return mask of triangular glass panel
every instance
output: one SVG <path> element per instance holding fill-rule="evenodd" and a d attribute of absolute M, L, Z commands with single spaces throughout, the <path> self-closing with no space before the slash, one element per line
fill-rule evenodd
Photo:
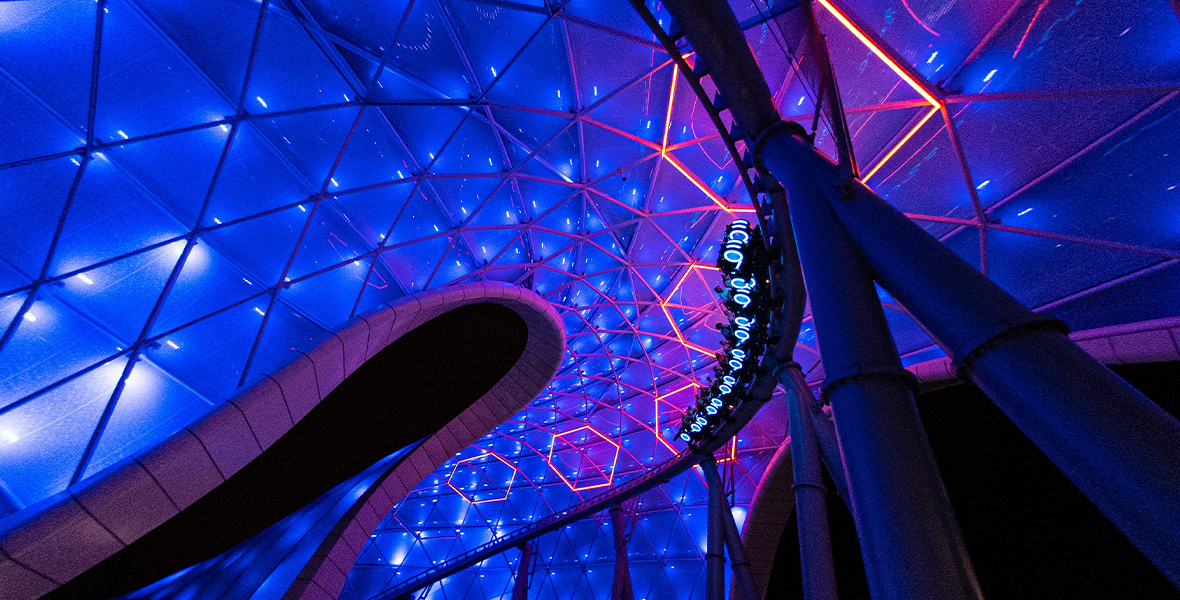
<path fill-rule="evenodd" d="M 33 97 L 18 87 L 6 77 L 0 80 L 0 101 L 10 117 L 0 120 L 0 139 L 5 139 L 6 143 L 0 150 L 0 164 L 67 151 L 85 145 L 85 140 L 79 131 L 70 127 L 48 111 Z"/>
<path fill-rule="evenodd" d="M 600 28 L 581 24 L 574 21 L 567 21 L 565 25 L 568 32 L 570 49 L 574 62 L 574 70 L 578 76 L 577 86 L 583 106 L 591 106 L 601 101 L 620 88 L 651 71 L 669 59 L 663 49 L 653 52 L 654 48 L 627 41 Z M 566 9 L 577 13 L 573 3 Z M 606 53 L 610 54 L 611 60 L 602 60 Z"/>
<path fill-rule="evenodd" d="M 120 357 L 0 416 L 0 434 L 4 439 L 4 451 L 0 453 L 0 477 L 9 492 L 26 505 L 31 505 L 66 488 L 119 379 L 126 361 Z"/>
<path fill-rule="evenodd" d="M 150 251 L 141 252 L 113 263 L 78 274 L 65 280 L 58 292 L 67 302 L 98 322 L 121 339 L 136 340 L 143 330 L 148 316 L 155 306 L 186 244 L 183 239 Z M 203 249 L 189 255 L 195 266 L 206 258 Z"/>
<path fill-rule="evenodd" d="M 369 275 L 356 310 L 357 315 L 373 310 L 381 310 L 385 303 L 393 303 L 403 296 L 398 283 L 385 267 L 385 263 L 378 261 L 373 267 L 372 271 Z"/>
<path fill-rule="evenodd" d="M 699 175 L 674 163 L 675 157 L 671 156 L 665 160 L 661 160 L 655 171 L 655 180 L 652 184 L 650 194 L 643 207 L 657 213 L 688 208 L 719 208 L 727 202 L 719 190 L 731 191 L 738 177 L 732 172 L 713 173 L 709 180 L 705 180 Z"/>
<path fill-rule="evenodd" d="M 351 68 L 352 74 L 351 79 L 357 81 L 365 89 L 372 85 L 379 66 L 379 60 L 378 56 L 356 50 L 354 46 L 346 46 L 337 41 L 332 43 L 332 49 L 340 55 L 346 65 Z"/>
<path fill-rule="evenodd" d="M 1144 5 L 1135 11 L 1122 11 L 1113 17 L 1098 5 L 1021 4 L 1002 21 L 975 22 L 976 17 L 962 24 L 976 27 L 976 36 L 996 25 L 995 33 L 988 32 L 989 45 L 945 85 L 947 89 L 961 89 L 968 93 L 1043 89 L 1076 90 L 1116 90 L 1174 85 L 1180 77 L 1180 68 L 1175 59 L 1175 40 L 1180 38 L 1180 19 L 1176 18 L 1175 6 L 1167 4 Z M 967 9 L 950 10 L 945 22 L 952 23 L 960 19 L 955 13 Z M 970 51 L 975 45 L 968 45 L 958 52 Z M 1008 8 L 1001 3 L 993 9 Z"/>
<path fill-rule="evenodd" d="M 470 212 L 466 220 L 465 228 L 494 228 L 499 229 L 517 226 L 522 222 L 521 216 L 522 212 L 518 202 L 516 203 L 512 180 L 494 179 L 498 188 L 494 189 L 492 194 L 489 198 L 485 192 L 477 195 L 483 206 Z M 442 179 L 431 182 L 437 189 L 439 184 L 445 184 Z"/>
<path fill-rule="evenodd" d="M 562 205 L 568 201 L 575 200 L 580 197 L 579 191 L 572 187 L 548 182 L 544 182 L 526 178 L 518 178 L 516 181 L 526 213 L 533 219 L 541 218 L 548 212 L 558 206 Z"/>
<path fill-rule="evenodd" d="M 87 2 L 5 3 L 5 33 L 0 38 L 0 67 L 60 115 L 78 131 L 86 130 L 97 14 L 101 5 Z"/>
<path fill-rule="evenodd" d="M 719 139 L 710 139 L 671 151 L 669 153 L 677 162 L 672 168 L 680 167 L 695 177 L 696 181 L 707 187 L 718 197 L 732 200 L 731 193 L 736 186 L 743 185 L 737 168 L 725 144 Z"/>
<path fill-rule="evenodd" d="M 310 273 L 316 273 L 341 265 L 347 261 L 351 261 L 370 251 L 341 220 L 330 212 L 322 207 L 317 212 L 302 238 L 300 247 L 287 275 L 292 279 L 302 278 Z"/>
<path fill-rule="evenodd" d="M 271 10 L 266 17 L 254 62 L 244 108 L 254 114 L 357 101 L 357 92 L 347 82 L 336 65 L 329 59 L 325 52 L 301 25 L 289 15 L 277 10 Z"/>
<path fill-rule="evenodd" d="M 15 270 L 7 262 L 0 261 L 0 290 L 5 290 L 0 293 L 0 306 L 4 306 L 3 303 L 8 301 L 12 294 L 22 294 L 14 290 L 28 287 L 32 282 L 32 277 L 27 276 Z M 4 313 L 4 309 L 0 309 L 0 323 L 10 322 L 16 313 L 17 308 L 12 308 L 12 314 Z"/>
<path fill-rule="evenodd" d="M 567 55 L 563 30 L 563 21 L 555 18 L 544 23 L 544 18 L 538 15 L 528 15 L 537 23 L 543 25 L 523 50 L 499 76 L 494 85 L 487 90 L 486 96 L 490 101 L 517 106 L 530 106 L 563 112 L 572 112 L 580 108 Z M 537 82 L 545 82 L 546 87 L 541 89 Z M 527 30 L 523 28 L 519 30 L 523 33 Z"/>
<path fill-rule="evenodd" d="M 468 250 L 462 246 L 462 241 L 457 241 L 440 263 L 429 284 L 432 287 L 439 287 L 460 282 L 468 277 L 476 268 L 476 261 Z"/>
<path fill-rule="evenodd" d="M 989 229 L 987 233 L 989 277 L 1023 303 L 1034 308 L 1142 269 L 1159 261 L 1159 257 L 1079 243 Z"/>
<path fill-rule="evenodd" d="M 406 0 L 397 0 L 392 2 L 363 2 L 359 3 L 311 2 L 306 3 L 307 10 L 313 15 L 318 23 L 328 31 L 359 45 L 371 54 L 379 56 L 385 51 L 392 39 L 407 9 L 413 2 Z"/>
<path fill-rule="evenodd" d="M 617 175 L 628 175 L 626 170 L 658 155 L 659 149 L 638 142 L 598 126 L 587 124 L 582 130 L 586 156 L 586 170 L 593 181 Z M 650 171 L 651 162 L 648 166 Z"/>
<path fill-rule="evenodd" d="M 425 184 L 434 190 L 437 196 L 442 202 L 444 208 L 455 222 L 467 223 L 486 208 L 482 206 L 485 200 L 499 189 L 501 197 L 511 189 L 506 180 L 499 177 L 469 177 L 447 178 L 431 178 Z"/>
<path fill-rule="evenodd" d="M 907 136 L 931 111 L 929 107 L 918 107 L 855 113 L 848 116 L 848 124 L 853 143 L 853 149 L 863 177 L 872 185 L 921 147 L 944 123 L 937 115 L 924 122 L 922 128 L 907 140 Z M 878 173 L 872 172 L 879 162 L 896 148 L 896 153 L 889 157 L 892 166 L 884 165 L 888 170 Z M 898 146 L 904 139 L 906 144 Z"/>
<path fill-rule="evenodd" d="M 464 55 L 484 90 L 505 85 L 506 78 L 512 77 L 508 73 L 524 64 L 527 71 L 532 62 L 526 58 L 545 32 L 537 34 L 538 30 L 548 22 L 557 23 L 556 19 L 548 20 L 546 14 L 521 10 L 495 3 L 465 2 L 448 2 L 447 12 L 454 24 Z M 513 104 L 524 104 L 521 102 L 507 102 Z"/>
<path fill-rule="evenodd" d="M 826 37 L 829 48 L 834 49 L 830 54 L 835 77 L 838 82 L 844 107 L 848 110 L 890 102 L 922 99 L 921 95 L 911 86 L 904 81 L 866 45 L 826 10 L 816 10 L 816 16 L 819 27 Z"/>
<path fill-rule="evenodd" d="M 102 59 L 99 63 L 101 84 L 98 88 L 94 137 L 104 141 L 117 141 L 218 120 L 235 112 L 232 102 L 216 89 L 205 75 L 135 8 L 124 0 L 113 0 L 103 5 Z"/>
<path fill-rule="evenodd" d="M 888 202 L 905 213 L 964 219 L 975 219 L 970 196 L 959 162 L 947 131 L 939 124 L 927 123 L 890 161 L 884 164 L 870 181 L 873 188 Z M 931 232 L 938 235 L 942 232 Z"/>
<path fill-rule="evenodd" d="M 658 159 L 659 154 L 655 154 L 652 158 L 621 170 L 619 174 L 600 181 L 594 184 L 593 189 L 603 196 L 607 197 L 610 201 L 598 201 L 598 205 L 603 212 L 620 213 L 628 215 L 634 215 L 634 211 L 629 211 L 621 207 L 607 208 L 608 203 L 621 204 L 637 210 L 644 205 Z M 603 214 L 609 219 L 617 223 L 634 217 L 617 217 L 611 219 L 612 214 Z"/>
<path fill-rule="evenodd" d="M 431 173 L 465 174 L 470 173 L 499 173 L 507 170 L 499 140 L 486 120 L 482 110 L 469 114 L 467 119 L 462 122 L 454 135 L 439 152 L 430 169 Z"/>
<path fill-rule="evenodd" d="M 1118 128 L 1159 100 L 1158 94 L 1105 95 L 1100 103 L 1089 97 L 1046 98 L 1034 100 L 975 102 L 955 107 L 951 113 L 983 205 L 990 207 L 1066 161 L 1092 143 Z M 1147 165 L 1152 160 L 1167 160 L 1162 153 L 1153 153 L 1147 148 L 1171 147 L 1170 143 L 1157 136 L 1175 136 L 1176 109 L 1180 104 L 1174 101 L 1157 108 L 1147 118 L 1132 124 L 1074 165 L 1067 180 L 1071 182 L 1089 169 L 1104 169 L 1094 173 L 1113 185 L 1118 179 L 1105 177 L 1110 163 Z M 1156 170 L 1144 167 L 1126 179 L 1145 191 L 1154 188 L 1139 178 Z M 1090 184 L 1083 175 L 1078 186 L 1089 188 Z M 1151 193 L 1162 201 L 1168 194 Z M 1165 178 L 1170 169 L 1164 168 L 1158 173 Z M 1011 160 L 1016 149 L 1022 159 Z M 1005 143 L 995 143 L 1002 132 Z M 1086 222 L 1105 223 L 1100 217 Z M 1070 119 L 1061 119 L 1060 115 L 1070 115 Z"/>
<path fill-rule="evenodd" d="M 414 171 L 413 162 L 381 112 L 377 109 L 369 108 L 363 111 L 349 138 L 347 146 L 333 174 L 334 182 L 329 189 L 350 189 L 404 179 Z"/>
<path fill-rule="evenodd" d="M 406 106 L 385 106 L 380 109 L 385 114 L 397 135 L 409 150 L 412 157 L 416 160 L 415 171 L 421 171 L 433 163 L 439 152 L 452 136 L 454 131 L 467 116 L 468 108 L 456 106 Z"/>
<path fill-rule="evenodd" d="M 315 275 L 307 279 L 294 281 L 287 290 L 282 292 L 280 298 L 296 307 L 327 329 L 334 329 L 349 318 L 353 308 L 361 291 L 361 287 L 368 270 L 368 259 L 358 259 Z"/>
<path fill-rule="evenodd" d="M 669 64 L 631 84 L 597 106 L 590 113 L 589 118 L 626 134 L 637 137 L 657 145 L 661 144 L 666 120 L 672 79 L 673 66 Z"/>
<path fill-rule="evenodd" d="M 86 470 L 85 476 L 91 476 L 121 459 L 170 435 L 205 413 L 212 407 L 210 402 L 145 359 L 140 359 L 128 377 Z"/>
<path fill-rule="evenodd" d="M 270 296 L 264 296 L 220 313 L 155 341 L 155 346 L 147 352 L 153 361 L 213 402 L 227 399 L 235 393 L 249 354 L 255 343 L 270 300 Z"/>
<path fill-rule="evenodd" d="M 185 226 L 162 208 L 159 202 L 101 153 L 97 153 L 87 165 L 69 212 L 54 259 L 53 273 L 63 273 L 87 267 L 101 261 L 119 256 L 159 242 L 177 238 L 187 232 Z"/>
<path fill-rule="evenodd" d="M 564 181 L 571 182 L 577 182 L 586 181 L 587 177 L 581 158 L 582 154 L 578 128 L 572 127 L 562 132 L 541 149 L 533 159 L 542 163 L 550 170 L 556 173 L 557 177 Z"/>
<path fill-rule="evenodd" d="M 508 107 L 493 106 L 487 109 L 504 135 L 519 143 L 530 152 L 541 147 L 562 131 L 569 128 L 573 122 L 572 118 L 541 112 L 537 112 L 515 109 Z"/>
<path fill-rule="evenodd" d="M 4 235 L 0 236 L 0 252 L 11 265 L 31 280 L 39 277 L 51 242 L 74 179 L 78 172 L 79 158 L 63 158 L 0 170 L 0 188 L 5 189 L 5 198 L 0 204 L 0 222 L 13 224 L 20 223 L 20 227 L 6 227 Z"/>
<path fill-rule="evenodd" d="M 227 260 L 208 244 L 199 242 L 192 249 L 153 326 L 153 336 L 185 325 L 245 299 L 265 292 L 270 282 L 265 283 L 249 279 L 247 275 Z M 85 273 L 98 284 L 97 271 Z"/>
<path fill-rule="evenodd" d="M 447 31 L 448 16 L 434 0 L 426 0 L 413 3 L 399 33 L 393 43 L 390 67 L 411 79 L 427 83 L 433 90 L 444 98 L 459 99 L 475 98 L 478 94 L 477 85 L 468 72 L 460 53 L 455 47 Z"/>
<path fill-rule="evenodd" d="M 652 222 L 675 241 L 681 250 L 691 255 L 696 255 L 694 251 L 705 241 L 714 241 L 708 235 L 717 216 L 715 212 L 703 212 L 698 212 L 659 216 L 659 215 L 652 216 Z"/>
<path fill-rule="evenodd" d="M 37 392 L 65 377 L 111 356 L 126 347 L 124 342 L 116 340 L 90 320 L 48 295 L 41 293 L 26 312 L 4 348 L 0 349 L 0 389 L 5 390 L 4 403 L 8 403 Z M 0 327 L 7 328 L 26 298 L 26 294 L 17 294 L 0 299 L 6 319 Z M 83 283 L 69 281 L 66 285 L 87 285 Z"/>
<path fill-rule="evenodd" d="M 309 205 L 301 205 L 285 210 L 209 230 L 201 237 L 226 258 L 240 267 L 252 283 L 269 287 L 276 284 L 293 252 L 296 243 L 308 220 Z"/>
<path fill-rule="evenodd" d="M 451 242 L 448 237 L 442 236 L 408 245 L 392 248 L 381 255 L 383 261 L 389 270 L 401 284 L 403 288 L 412 293 L 425 289 L 435 271 L 441 256 L 450 248 Z"/>
<path fill-rule="evenodd" d="M 229 101 L 236 103 L 240 97 L 252 43 L 259 16 L 260 4 L 249 0 L 208 0 L 196 5 L 187 6 L 167 0 L 137 0 L 136 4 L 203 72 L 221 91 Z"/>
<path fill-rule="evenodd" d="M 535 227 L 565 233 L 572 237 L 578 235 L 582 232 L 582 220 L 584 213 L 584 194 L 575 194 L 563 203 L 549 210 L 535 222 Z"/>
<path fill-rule="evenodd" d="M 385 239 L 394 222 L 405 206 L 409 195 L 416 185 L 412 181 L 379 187 L 359 192 L 343 194 L 333 197 L 329 201 L 358 233 L 366 244 L 375 247 Z"/>
<path fill-rule="evenodd" d="M 209 192 L 209 187 L 228 138 L 228 125 L 207 128 L 111 147 L 106 152 L 112 161 L 124 168 L 187 223 L 194 223 Z"/>
<path fill-rule="evenodd" d="M 359 108 L 346 107 L 336 109 L 301 113 L 275 118 L 258 118 L 250 121 L 288 161 L 303 178 L 318 189 L 322 186 L 329 191 L 341 190 L 340 184 L 327 178 L 340 158 L 349 134 L 357 119 Z"/>
<path fill-rule="evenodd" d="M 522 281 L 532 268 L 532 259 L 523 238 L 517 238 L 500 253 L 499 258 L 495 258 L 487 267 L 484 273 L 485 278 L 529 287 L 528 283 L 522 283 Z"/>
<path fill-rule="evenodd" d="M 396 246 L 411 243 L 424 237 L 437 236 L 451 230 L 453 226 L 434 199 L 425 194 L 423 188 L 420 188 L 410 197 L 404 209 L 400 212 L 391 234 L 387 239 L 386 246 Z"/>

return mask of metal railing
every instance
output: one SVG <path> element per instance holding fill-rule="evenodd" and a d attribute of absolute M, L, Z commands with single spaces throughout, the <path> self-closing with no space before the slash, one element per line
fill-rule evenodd
<path fill-rule="evenodd" d="M 685 451 L 620 485 L 568 508 L 494 539 L 434 567 L 430 568 L 370 597 L 371 600 L 390 600 L 413 592 L 494 556 L 508 549 L 525 543 L 540 536 L 564 527 L 605 509 L 614 502 L 621 502 L 668 481 L 698 463 L 705 456 Z"/>

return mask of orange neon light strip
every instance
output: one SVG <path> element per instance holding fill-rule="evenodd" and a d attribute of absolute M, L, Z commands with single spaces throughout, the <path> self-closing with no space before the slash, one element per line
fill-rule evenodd
<path fill-rule="evenodd" d="M 732 208 L 728 206 L 707 186 L 694 174 L 687 170 L 668 152 L 663 152 L 662 156 L 703 193 L 707 195 L 710 199 L 722 209 L 731 214 L 738 213 L 748 213 L 755 212 L 753 208 Z"/>
<path fill-rule="evenodd" d="M 866 35 L 848 18 L 828 0 L 817 0 L 821 5 L 898 76 L 920 95 L 932 108 L 870 171 L 861 178 L 861 182 L 866 182 L 900 150 L 941 107 L 941 102 L 923 85 L 908 74 L 905 70 Z"/>
<path fill-rule="evenodd" d="M 654 398 L 655 417 L 654 426 L 654 432 L 658 440 L 674 454 L 679 453 L 660 433 L 660 403 L 664 402 L 676 410 L 681 410 L 663 399 L 693 387 L 697 387 L 696 383 L 691 383 Z"/>
<path fill-rule="evenodd" d="M 559 434 L 555 434 L 547 457 L 547 461 L 550 467 L 571 490 L 575 492 L 611 486 L 613 482 L 614 473 L 621 446 L 590 425 L 585 425 L 576 429 Z M 577 486 L 569 481 L 552 462 L 553 452 L 557 439 L 583 430 L 588 430 L 615 447 L 614 458 L 611 465 L 609 475 L 589 458 L 586 454 L 571 444 L 581 455 L 589 460 L 591 465 L 603 476 L 607 478 L 606 483 L 584 486 Z"/>
<path fill-rule="evenodd" d="M 817 0 L 827 10 L 856 37 L 884 62 L 892 70 L 932 105 L 939 106 L 939 101 L 919 83 L 911 77 L 881 49 L 852 23 L 849 19 L 827 0 Z"/>
<path fill-rule="evenodd" d="M 868 180 L 896 154 L 905 144 L 908 140 L 912 138 L 930 118 L 940 110 L 939 106 L 934 106 L 877 164 L 866 174 L 861 179 L 863 183 Z"/>
<path fill-rule="evenodd" d="M 674 65 L 667 109 L 661 145 L 661 154 L 667 152 L 667 144 L 670 128 L 678 75 L 678 63 Z"/>

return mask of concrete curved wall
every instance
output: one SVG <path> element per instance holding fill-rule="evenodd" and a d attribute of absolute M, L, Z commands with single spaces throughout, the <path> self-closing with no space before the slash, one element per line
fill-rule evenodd
<path fill-rule="evenodd" d="M 534 292 L 496 282 L 475 282 L 419 293 L 352 319 L 314 348 L 163 441 L 109 468 L 84 483 L 0 521 L 0 582 L 4 582 L 4 599 L 37 599 L 109 557 L 174 516 L 220 485 L 279 439 L 364 362 L 414 328 L 445 312 L 467 305 L 486 302 L 501 304 L 520 314 L 529 328 L 524 352 L 507 374 L 491 389 L 401 461 L 336 527 L 288 593 L 291 598 L 335 598 L 364 541 L 383 515 L 414 486 L 452 456 L 525 407 L 546 386 L 560 364 L 564 349 L 564 329 L 554 308 Z"/>
<path fill-rule="evenodd" d="M 791 460 L 790 441 L 788 436 L 779 446 L 756 489 L 743 527 L 742 538 L 751 571 L 760 596 L 765 597 L 779 542 L 794 510 L 795 500 L 793 488 L 793 468 Z M 735 587 L 731 592 L 731 596 L 737 593 Z"/>

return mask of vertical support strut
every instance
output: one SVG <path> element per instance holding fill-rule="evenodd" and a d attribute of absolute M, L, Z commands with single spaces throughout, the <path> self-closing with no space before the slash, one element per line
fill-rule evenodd
<path fill-rule="evenodd" d="M 615 553 L 616 555 L 614 577 L 612 585 L 611 600 L 633 600 L 632 582 L 627 555 L 627 542 L 624 529 L 621 503 L 617 501 L 611 504 L 609 512 L 612 528 Z"/>
<path fill-rule="evenodd" d="M 734 579 L 734 585 L 743 600 L 761 600 L 762 597 L 757 590 L 744 549 L 744 545 L 742 541 L 728 503 L 725 499 L 724 486 L 717 469 L 715 460 L 710 458 L 700 463 L 709 490 L 710 508 L 710 519 L 713 519 L 713 500 L 715 496 L 719 497 L 721 512 L 718 516 L 724 531 L 725 544 L 728 550 Z"/>
<path fill-rule="evenodd" d="M 964 599 L 981 597 L 980 590 L 914 402 L 912 377 L 902 366 L 869 271 L 827 200 L 819 181 L 838 187 L 839 180 L 817 179 L 781 146 L 803 140 L 804 129 L 794 123 L 782 123 L 761 136 L 757 154 L 763 164 L 788 190 L 791 218 L 808 290 L 826 376 L 824 392 L 831 404 L 870 589 L 875 599 L 914 598 Z"/>
<path fill-rule="evenodd" d="M 795 496 L 803 586 L 804 600 L 837 600 L 837 591 L 826 504 L 826 490 L 823 484 L 819 448 L 811 413 L 815 400 L 809 387 L 804 383 L 800 365 L 792 362 L 778 367 L 776 374 L 786 391 L 786 399 L 788 403 L 791 453 L 794 482 L 793 488 Z"/>
<path fill-rule="evenodd" d="M 803 377 L 800 365 L 792 359 L 802 320 L 806 299 L 805 287 L 793 230 L 790 222 L 788 201 L 785 190 L 776 183 L 776 188 L 768 193 L 780 258 L 775 272 L 777 287 L 785 302 L 780 312 L 782 325 L 774 352 L 777 365 L 774 373 L 784 387 L 789 412 L 788 420 L 803 586 L 804 600 L 835 600 L 837 596 L 824 489 L 820 464 L 820 452 L 811 413 L 814 398 Z M 839 479 L 843 481 L 843 467 L 836 450 L 836 466 L 839 470 Z M 836 473 L 831 462 L 828 470 Z"/>
<path fill-rule="evenodd" d="M 527 543 L 520 547 L 521 551 L 519 561 L 511 598 L 513 600 L 527 600 L 529 582 L 528 584 L 530 566 L 532 562 L 533 554 L 533 544 Z"/>
<path fill-rule="evenodd" d="M 725 528 L 723 520 L 727 511 L 724 490 L 718 477 L 717 481 L 718 485 L 712 485 L 707 474 L 710 465 L 716 474 L 716 460 L 710 457 L 700 462 L 701 469 L 706 472 L 706 481 L 708 489 L 708 508 L 706 562 L 706 600 L 725 600 L 725 577 L 724 573 L 725 559 L 724 553 L 725 535 Z"/>
<path fill-rule="evenodd" d="M 785 190 L 778 183 L 767 177 L 774 186 L 767 195 L 770 202 L 775 241 L 781 259 L 774 265 L 774 279 L 779 295 L 783 300 L 776 332 L 779 337 L 774 350 L 774 357 L 779 369 L 794 364 L 794 368 L 789 370 L 789 379 L 780 379 L 789 399 L 792 391 L 804 390 L 810 398 L 810 390 L 799 366 L 794 362 L 793 354 L 799 334 L 806 306 L 806 289 L 789 215 L 789 206 Z M 812 421 L 812 430 L 822 458 L 836 486 L 837 493 L 846 504 L 850 506 L 838 445 L 832 423 L 815 403 L 811 402 L 816 410 L 800 412 Z M 782 376 L 784 371 L 780 370 L 778 374 Z"/>
<path fill-rule="evenodd" d="M 840 452 L 834 426 L 830 418 L 818 403 L 812 402 L 811 418 L 813 429 L 822 459 L 835 485 L 835 492 L 844 502 L 847 507 L 851 510 L 851 501 L 844 475 L 843 461 Z M 795 385 L 802 385 L 802 389 L 811 391 L 803 375 L 800 372 Z"/>

